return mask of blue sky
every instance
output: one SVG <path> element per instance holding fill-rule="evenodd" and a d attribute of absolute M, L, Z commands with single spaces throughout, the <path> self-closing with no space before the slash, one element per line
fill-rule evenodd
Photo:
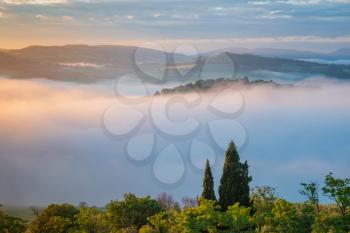
<path fill-rule="evenodd" d="M 129 1 L 123 0 L 110 1 L 106 0 L 97 1 L 93 0 L 1 0 L 0 5 L 0 48 L 16 48 L 34 44 L 50 45 L 55 44 L 116 44 L 141 45 L 146 42 L 160 42 L 166 46 L 172 47 L 179 44 L 192 44 L 201 50 L 205 50 L 228 46 L 253 48 L 264 47 L 291 48 L 309 50 L 328 51 L 344 47 L 349 47 L 350 41 L 350 0 L 266 0 L 238 1 L 193 1 L 155 0 L 149 1 L 133 0 Z"/>

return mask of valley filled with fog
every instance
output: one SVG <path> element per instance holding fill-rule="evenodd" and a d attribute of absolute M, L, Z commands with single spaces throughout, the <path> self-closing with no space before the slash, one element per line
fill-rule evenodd
<path fill-rule="evenodd" d="M 144 83 L 136 79 L 128 78 L 122 82 L 111 80 L 90 84 L 34 79 L 21 80 L 5 78 L 0 78 L 0 148 L 0 186 L 7 189 L 0 189 L 1 200 L 9 205 L 43 205 L 54 202 L 65 202 L 78 203 L 82 201 L 97 205 L 101 205 L 111 199 L 120 197 L 124 192 L 134 192 L 139 195 L 155 195 L 164 191 L 180 196 L 196 196 L 202 179 L 202 170 L 207 157 L 212 163 L 216 186 L 218 184 L 224 156 L 225 147 L 232 137 L 238 145 L 242 160 L 248 160 L 253 181 L 251 185 L 268 185 L 277 187 L 278 193 L 292 201 L 298 201 L 302 199 L 297 192 L 300 181 L 322 181 L 324 175 L 331 171 L 338 176 L 349 176 L 350 150 L 347 139 L 350 132 L 350 82 L 343 80 L 320 77 L 301 77 L 297 75 L 262 71 L 250 79 L 264 79 L 287 85 L 274 86 L 268 85 L 233 85 L 219 86 L 210 90 L 154 96 L 153 93 L 162 89 L 178 86 L 178 82 L 170 82 L 166 84 Z M 217 74 L 210 77 L 223 77 Z"/>

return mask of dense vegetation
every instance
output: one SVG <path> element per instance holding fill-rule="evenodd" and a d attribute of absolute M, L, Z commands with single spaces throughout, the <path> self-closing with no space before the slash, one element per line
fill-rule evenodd
<path fill-rule="evenodd" d="M 135 233 L 222 233 L 226 232 L 287 233 L 350 233 L 350 179 L 335 178 L 331 172 L 325 178 L 324 187 L 320 188 L 317 183 L 301 183 L 300 194 L 306 197 L 306 201 L 302 203 L 291 203 L 279 197 L 274 188 L 266 186 L 256 188 L 249 190 L 249 183 L 251 179 L 248 173 L 248 163 L 240 161 L 239 155 L 233 142 L 227 147 L 225 162 L 219 188 L 218 201 L 215 195 L 213 178 L 208 160 L 207 160 L 203 181 L 203 191 L 200 198 L 183 198 L 183 204 L 182 208 L 171 196 L 164 193 L 158 196 L 156 200 L 149 197 L 138 197 L 130 193 L 125 194 L 123 200 L 113 200 L 103 208 L 91 207 L 82 202 L 78 207 L 68 204 L 53 204 L 41 211 L 34 210 L 36 217 L 34 221 L 28 223 L 18 218 L 8 216 L 0 210 L 0 233 Z M 320 203 L 319 198 L 322 193 L 335 203 L 324 205 Z"/>
<path fill-rule="evenodd" d="M 165 95 L 177 93 L 189 93 L 194 91 L 203 92 L 214 89 L 214 88 L 219 87 L 225 87 L 229 86 L 233 87 L 235 86 L 240 87 L 244 86 L 245 87 L 251 87 L 259 85 L 267 85 L 275 87 L 281 86 L 274 81 L 256 80 L 250 81 L 247 76 L 243 78 L 235 79 L 230 79 L 222 78 L 212 79 L 198 80 L 195 82 L 177 86 L 178 87 L 170 88 L 165 88 L 161 90 L 156 92 L 155 95 Z"/>

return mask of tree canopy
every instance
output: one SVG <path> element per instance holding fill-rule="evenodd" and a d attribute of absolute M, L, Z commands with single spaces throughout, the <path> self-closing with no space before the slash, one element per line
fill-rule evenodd
<path fill-rule="evenodd" d="M 209 162 L 209 160 L 206 160 L 205 170 L 203 180 L 203 191 L 201 197 L 208 200 L 212 200 L 216 201 L 216 197 L 214 187 L 214 182 L 211 169 Z"/>
<path fill-rule="evenodd" d="M 223 210 L 227 210 L 228 207 L 236 203 L 238 203 L 243 206 L 249 207 L 251 204 L 249 195 L 250 191 L 249 184 L 252 179 L 249 175 L 248 169 L 248 165 L 247 161 L 241 164 L 239 155 L 235 145 L 232 140 L 227 147 L 224 165 L 222 175 L 220 182 L 219 191 L 219 203 L 222 209 Z"/>

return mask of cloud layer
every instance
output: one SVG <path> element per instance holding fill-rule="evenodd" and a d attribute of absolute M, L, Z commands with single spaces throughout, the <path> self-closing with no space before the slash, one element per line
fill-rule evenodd
<path fill-rule="evenodd" d="M 21 81 L 1 79 L 0 84 L 0 169 L 0 199 L 7 204 L 46 204 L 52 202 L 67 202 L 78 203 L 84 201 L 99 205 L 105 204 L 108 200 L 120 197 L 125 192 L 134 192 L 140 195 L 150 194 L 154 196 L 163 191 L 167 191 L 179 197 L 187 195 L 195 196 L 200 192 L 202 173 L 195 169 L 203 158 L 202 153 L 185 161 L 186 174 L 183 182 L 175 189 L 167 189 L 154 180 L 153 162 L 136 165 L 127 158 L 121 143 L 106 136 L 101 127 L 103 112 L 110 106 L 118 101 L 113 93 L 113 85 L 76 85 L 43 81 Z M 280 89 L 259 87 L 240 91 L 244 97 L 244 111 L 235 120 L 243 124 L 247 131 L 248 141 L 240 151 L 241 157 L 248 160 L 253 178 L 253 185 L 267 185 L 278 186 L 280 194 L 291 200 L 301 200 L 297 193 L 299 182 L 313 180 L 322 181 L 322 177 L 331 170 L 340 176 L 350 176 L 348 169 L 350 148 L 347 139 L 350 132 L 349 116 L 350 98 L 350 85 L 346 83 L 331 82 L 327 80 L 309 80 L 299 83 L 297 87 Z M 203 99 L 202 107 L 191 113 L 205 120 L 215 119 L 206 110 L 207 101 L 217 94 L 211 93 Z M 180 104 L 170 109 L 172 117 L 183 119 L 189 109 Z M 213 171 L 218 185 L 223 159 L 222 152 L 219 152 Z M 232 132 L 223 130 L 219 137 L 227 141 L 234 136 Z M 157 170 L 155 174 L 165 179 L 170 179 L 167 169 Z M 175 165 L 172 158 L 162 160 L 162 168 Z M 119 119 L 116 124 L 128 125 L 131 118 L 124 122 Z M 117 113 L 123 108 L 116 108 Z M 154 131 L 145 130 L 150 133 Z"/>
<path fill-rule="evenodd" d="M 175 1 L 132 1 L 44 0 L 5 0 L 0 3 L 3 15 L 0 21 L 3 47 L 19 47 L 32 44 L 70 44 L 74 43 L 107 44 L 127 43 L 135 44 L 147 41 L 162 40 L 190 40 L 194 44 L 199 43 L 199 47 L 208 49 L 215 47 L 209 42 L 201 45 L 201 40 L 214 41 L 216 47 L 235 46 L 255 47 L 264 46 L 276 46 L 301 49 L 322 50 L 329 50 L 349 46 L 349 40 L 339 40 L 339 38 L 348 37 L 348 28 L 350 5 L 349 0 L 301 0 L 247 1 L 201 1 L 201 5 L 194 1 L 188 1 L 179 3 Z M 221 42 L 228 38 L 237 38 L 229 43 Z M 304 44 L 305 40 L 312 42 L 312 45 Z M 266 38 L 274 38 L 274 41 L 266 41 Z M 300 38 L 289 41 L 287 39 Z M 25 42 L 20 38 L 26 38 Z M 249 39 L 254 38 L 255 42 Z M 191 9 L 196 9 L 195 13 Z"/>

